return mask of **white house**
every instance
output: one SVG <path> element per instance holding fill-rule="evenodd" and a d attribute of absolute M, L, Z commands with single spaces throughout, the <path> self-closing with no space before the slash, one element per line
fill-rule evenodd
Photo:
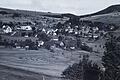
<path fill-rule="evenodd" d="M 39 47 L 44 45 L 44 41 L 38 41 L 38 45 Z"/>
<path fill-rule="evenodd" d="M 30 26 L 21 26 L 18 28 L 16 29 L 27 30 L 32 30 L 32 27 Z"/>
<path fill-rule="evenodd" d="M 11 33 L 12 31 L 11 27 L 7 25 L 6 27 L 4 24 L 3 29 L 3 31 L 6 33 Z"/>
<path fill-rule="evenodd" d="M 45 32 L 47 31 L 43 28 L 42 31 Z"/>
<path fill-rule="evenodd" d="M 69 33 L 72 33 L 74 29 L 69 29 Z"/>
<path fill-rule="evenodd" d="M 62 47 L 66 45 L 62 42 L 60 42 L 60 46 Z"/>
<path fill-rule="evenodd" d="M 98 38 L 100 36 L 98 34 L 94 34 L 93 37 L 94 38 Z"/>
<path fill-rule="evenodd" d="M 99 28 L 97 27 L 93 27 L 93 31 L 95 32 L 99 30 Z"/>

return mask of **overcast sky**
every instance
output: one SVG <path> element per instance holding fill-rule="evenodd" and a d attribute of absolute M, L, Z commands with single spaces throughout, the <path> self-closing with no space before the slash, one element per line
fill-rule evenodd
<path fill-rule="evenodd" d="M 120 4 L 120 0 L 0 0 L 0 7 L 10 8 L 19 9 L 29 10 L 38 11 L 50 12 L 63 13 L 71 13 L 79 15 L 87 14 L 91 13 L 96 12 L 105 8 L 111 5 L 118 4 Z"/>

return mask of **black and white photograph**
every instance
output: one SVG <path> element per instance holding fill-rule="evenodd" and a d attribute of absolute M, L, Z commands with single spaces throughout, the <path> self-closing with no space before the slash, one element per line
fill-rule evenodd
<path fill-rule="evenodd" d="M 0 80 L 120 80 L 120 0 L 0 0 Z"/>

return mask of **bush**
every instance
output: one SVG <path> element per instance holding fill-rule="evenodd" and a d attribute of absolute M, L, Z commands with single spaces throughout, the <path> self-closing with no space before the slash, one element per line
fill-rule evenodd
<path fill-rule="evenodd" d="M 50 39 L 50 38 L 46 33 L 42 32 L 38 34 L 39 41 L 40 40 L 41 40 L 45 42 L 49 41 Z"/>
<path fill-rule="evenodd" d="M 83 50 L 91 52 L 93 51 L 92 48 L 86 45 L 82 45 L 81 48 Z"/>
<path fill-rule="evenodd" d="M 38 50 L 38 49 L 37 45 L 33 42 L 31 40 L 27 39 L 24 43 L 25 43 L 25 46 L 29 46 L 29 49 L 32 50 Z"/>

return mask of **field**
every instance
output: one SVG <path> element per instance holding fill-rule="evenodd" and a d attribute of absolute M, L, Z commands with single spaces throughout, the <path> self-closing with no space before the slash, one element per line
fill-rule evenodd
<path fill-rule="evenodd" d="M 0 66 L 0 80 L 61 80 L 61 78 L 54 77 L 45 75 L 44 74 L 40 74 L 32 72 L 19 69 L 14 68 L 1 65 Z M 62 80 L 64 80 L 63 78 Z"/>
<path fill-rule="evenodd" d="M 31 50 L 24 50 L 20 49 L 22 50 L 14 49 L 7 49 L 1 48 L 0 51 L 0 63 L 1 65 L 5 65 L 7 66 L 16 68 L 25 70 L 43 74 L 57 77 L 61 77 L 62 72 L 70 65 L 72 65 L 74 63 L 79 62 L 80 58 L 81 60 L 80 55 L 82 55 L 86 54 L 90 55 L 90 60 L 94 60 L 92 61 L 100 64 L 101 62 L 101 58 L 98 53 L 97 56 L 95 53 L 91 53 L 84 51 L 75 51 L 69 52 L 71 51 L 66 51 L 59 49 L 55 49 L 55 53 L 53 53 L 45 49 L 41 49 L 37 51 Z"/>

